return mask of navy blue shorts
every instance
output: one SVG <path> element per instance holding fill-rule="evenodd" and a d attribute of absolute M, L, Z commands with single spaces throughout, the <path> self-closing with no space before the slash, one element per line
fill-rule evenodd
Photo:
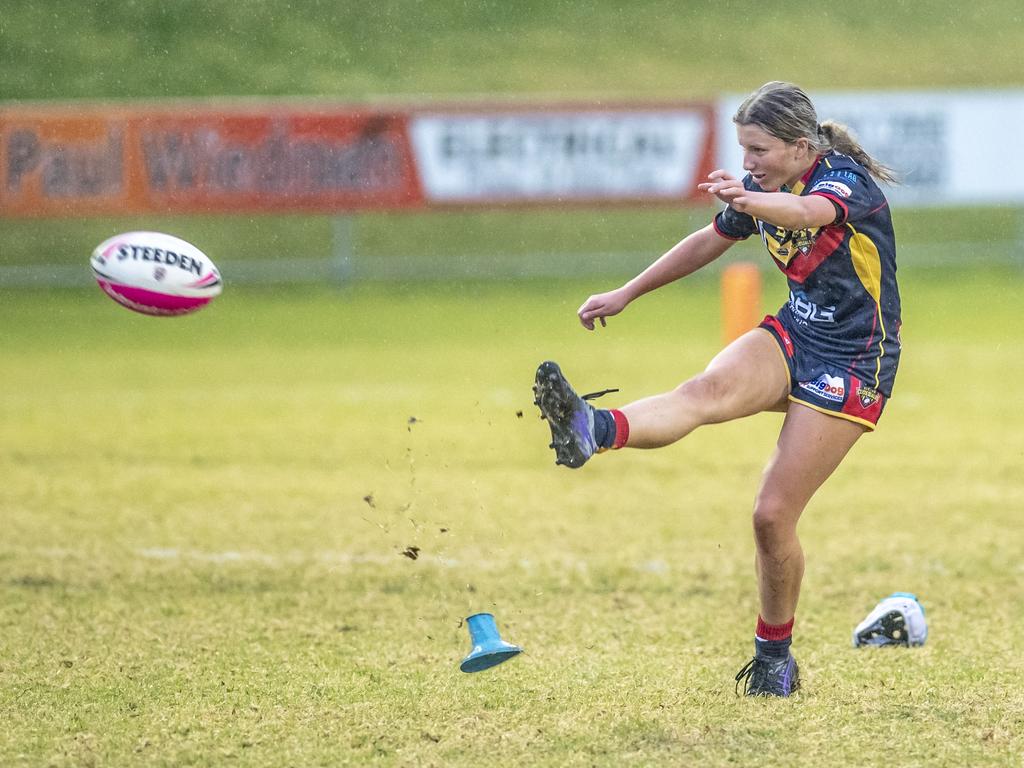
<path fill-rule="evenodd" d="M 799 347 L 778 316 L 767 315 L 759 327 L 769 332 L 777 342 L 789 372 L 791 388 L 788 399 L 822 412 L 861 424 L 873 430 L 882 414 L 887 398 L 877 388 L 859 378 L 855 371 L 853 361 L 824 361 Z M 888 388 L 891 392 L 892 381 L 888 381 Z M 892 379 L 896 373 L 892 369 Z M 867 361 L 859 360 L 862 365 Z"/>

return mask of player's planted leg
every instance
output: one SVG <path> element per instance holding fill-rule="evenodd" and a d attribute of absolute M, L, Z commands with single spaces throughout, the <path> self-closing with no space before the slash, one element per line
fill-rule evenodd
<path fill-rule="evenodd" d="M 755 642 L 755 656 L 736 676 L 737 690 L 744 681 L 746 695 L 786 697 L 799 688 L 799 670 L 789 648 L 792 641 L 792 629 L 803 573 L 804 557 L 796 532 L 797 523 L 809 500 L 836 468 L 865 429 L 862 425 L 825 414 L 795 402 L 788 410 L 775 452 L 767 467 L 756 499 L 753 518 L 760 606 Z"/>

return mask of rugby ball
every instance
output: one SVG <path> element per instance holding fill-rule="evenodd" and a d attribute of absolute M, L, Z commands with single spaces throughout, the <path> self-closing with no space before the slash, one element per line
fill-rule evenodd
<path fill-rule="evenodd" d="M 204 253 L 188 242 L 167 234 L 155 232 L 130 232 L 109 238 L 95 248 L 90 259 L 93 274 L 101 289 L 112 299 L 127 308 L 143 314 L 157 316 L 174 316 L 188 314 L 205 306 L 223 290 L 219 271 Z"/>

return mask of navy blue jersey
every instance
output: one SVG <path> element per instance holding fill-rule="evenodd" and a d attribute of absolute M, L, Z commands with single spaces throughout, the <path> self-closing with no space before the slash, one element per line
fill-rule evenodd
<path fill-rule="evenodd" d="M 740 240 L 758 232 L 778 267 L 787 277 L 790 290 L 789 302 L 778 312 L 797 345 L 820 360 L 853 371 L 862 382 L 889 396 L 899 356 L 900 300 L 896 279 L 895 238 L 887 199 L 865 168 L 846 155 L 829 151 L 789 191 L 784 188 L 779 193 L 823 196 L 832 202 L 837 212 L 834 221 L 827 226 L 790 231 L 727 207 L 714 218 L 715 232 L 728 239 Z M 748 174 L 743 180 L 745 190 L 763 191 Z"/>

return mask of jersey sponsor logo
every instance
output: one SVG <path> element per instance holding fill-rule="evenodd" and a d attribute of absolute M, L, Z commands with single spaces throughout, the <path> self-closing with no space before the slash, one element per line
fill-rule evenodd
<path fill-rule="evenodd" d="M 823 374 L 813 381 L 805 381 L 799 382 L 799 387 L 825 400 L 840 403 L 844 402 L 846 396 L 845 383 L 843 377 L 834 377 L 827 374 Z"/>
<path fill-rule="evenodd" d="M 834 323 L 835 306 L 822 306 L 812 301 L 802 292 L 795 292 L 791 290 L 789 298 L 789 307 L 796 318 L 804 324 L 811 323 Z"/>
<path fill-rule="evenodd" d="M 866 386 L 862 386 L 855 390 L 862 406 L 866 409 L 870 407 L 878 401 L 880 394 L 874 388 Z"/>
<path fill-rule="evenodd" d="M 858 182 L 858 177 L 853 171 L 839 169 L 841 170 L 831 170 L 822 175 L 819 181 L 831 180 L 845 182 L 855 186 Z"/>
<path fill-rule="evenodd" d="M 852 194 L 851 188 L 842 182 L 829 180 L 822 180 L 817 183 L 811 188 L 810 193 L 822 191 L 829 192 L 844 198 L 849 198 Z"/>

